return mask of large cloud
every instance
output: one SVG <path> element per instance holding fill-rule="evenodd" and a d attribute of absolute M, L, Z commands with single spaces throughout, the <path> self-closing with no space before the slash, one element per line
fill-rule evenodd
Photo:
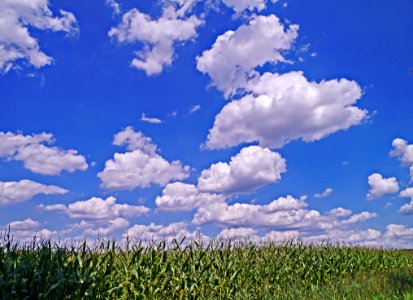
<path fill-rule="evenodd" d="M 162 195 L 157 197 L 155 201 L 158 208 L 162 211 L 189 211 L 202 206 L 217 202 L 221 202 L 225 200 L 225 197 L 221 195 L 201 192 L 193 185 L 180 182 L 175 182 L 167 185 L 162 191 Z"/>
<path fill-rule="evenodd" d="M 22 161 L 27 169 L 35 173 L 46 175 L 58 175 L 63 171 L 73 172 L 77 170 L 86 170 L 88 166 L 84 156 L 80 155 L 76 150 L 65 150 L 49 145 L 54 143 L 53 134 L 45 133 L 30 135 L 23 135 L 19 133 L 4 132 L 0 132 L 0 156 L 10 160 Z"/>
<path fill-rule="evenodd" d="M 333 210 L 329 213 L 322 215 L 319 211 L 306 209 L 308 205 L 305 201 L 307 197 L 301 197 L 299 200 L 291 196 L 279 198 L 266 205 L 257 205 L 241 203 L 237 203 L 230 205 L 224 202 L 219 202 L 200 207 L 195 214 L 193 221 L 194 225 L 201 225 L 210 223 L 214 223 L 219 226 L 226 227 L 239 226 L 257 228 L 270 228 L 278 230 L 302 230 L 306 231 L 317 230 L 325 230 L 349 225 L 376 217 L 376 213 L 364 212 L 352 215 L 346 219 L 352 212 L 350 211 L 344 214 L 337 214 L 337 209 Z"/>
<path fill-rule="evenodd" d="M 229 163 L 220 162 L 212 165 L 209 169 L 203 170 L 198 180 L 198 189 L 204 192 L 208 192 L 229 194 L 251 192 L 263 185 L 280 180 L 281 176 L 286 170 L 286 165 L 285 161 L 280 154 L 273 152 L 268 149 L 257 146 L 251 146 L 242 149 L 236 156 L 232 157 Z"/>
<path fill-rule="evenodd" d="M 64 31 L 62 32 L 73 33 L 77 31 L 77 26 L 75 16 L 67 11 L 60 10 L 61 17 L 54 17 L 50 9 L 48 0 L 2 0 L 0 3 L 0 72 L 7 72 L 12 68 L 16 66 L 18 60 L 26 60 L 28 63 L 36 68 L 51 64 L 53 60 L 50 56 L 41 51 L 37 39 L 29 33 L 29 28 L 35 28 L 39 30 Z"/>
<path fill-rule="evenodd" d="M 66 214 L 71 218 L 95 220 L 112 220 L 118 218 L 123 218 L 134 217 L 147 214 L 150 211 L 148 207 L 123 204 L 116 204 L 116 198 L 110 197 L 103 199 L 94 197 L 84 201 L 79 201 L 72 203 L 67 206 L 62 204 L 48 205 L 40 205 L 39 208 L 43 211 L 56 212 Z"/>
<path fill-rule="evenodd" d="M 367 195 L 368 200 L 373 200 L 381 197 L 386 194 L 388 194 L 395 193 L 399 191 L 399 186 L 396 177 L 384 178 L 381 174 L 375 173 L 368 177 L 368 182 L 370 186 L 370 189 Z"/>
<path fill-rule="evenodd" d="M 22 180 L 17 182 L 16 181 L 8 182 L 0 182 L 0 205 L 8 205 L 29 200 L 33 197 L 40 194 L 50 195 L 55 194 L 64 194 L 68 192 L 68 191 L 62 188 L 56 186 L 50 185 L 45 185 L 29 180 Z"/>
<path fill-rule="evenodd" d="M 253 16 L 248 25 L 243 25 L 235 31 L 228 31 L 218 37 L 211 49 L 204 51 L 202 55 L 197 58 L 197 67 L 201 72 L 206 73 L 211 77 L 214 85 L 228 96 L 234 93 L 237 89 L 245 86 L 249 77 L 254 74 L 253 70 L 257 67 L 269 63 L 273 63 L 285 61 L 281 51 L 290 49 L 297 35 L 298 25 L 292 25 L 286 30 L 275 15 L 269 16 Z"/>
<path fill-rule="evenodd" d="M 174 48 L 176 44 L 185 42 L 196 37 L 197 33 L 196 28 L 204 23 L 195 16 L 186 16 L 192 7 L 194 1 L 164 1 L 165 6 L 162 16 L 155 20 L 148 15 L 141 12 L 137 9 L 132 9 L 123 15 L 121 24 L 110 29 L 109 36 L 115 39 L 120 43 L 128 43 L 141 42 L 143 45 L 143 50 L 134 53 L 138 56 L 131 61 L 131 66 L 135 68 L 144 70 L 148 76 L 158 74 L 162 72 L 164 67 L 171 65 L 174 58 Z"/>
<path fill-rule="evenodd" d="M 208 135 L 206 147 L 212 149 L 225 148 L 248 142 L 258 142 L 262 147 L 278 148 L 293 140 L 301 139 L 307 142 L 317 141 L 337 131 L 347 129 L 362 122 L 367 116 L 367 112 L 355 106 L 362 94 L 360 86 L 355 82 L 344 79 L 324 81 L 319 83 L 308 81 L 302 72 L 291 72 L 283 75 L 278 74 L 266 73 L 249 81 L 246 90 L 252 93 L 226 105 L 216 117 L 213 126 Z"/>
<path fill-rule="evenodd" d="M 130 127 L 115 135 L 113 144 L 118 145 L 127 145 L 129 152 L 123 153 L 115 153 L 114 158 L 110 160 L 106 161 L 104 170 L 97 175 L 102 180 L 102 187 L 110 189 L 125 189 L 144 188 L 148 187 L 152 184 L 156 184 L 163 186 L 173 180 L 183 180 L 189 176 L 189 166 L 182 166 L 181 161 L 175 161 L 169 162 L 156 153 L 157 147 L 152 143 L 151 139 L 145 136 L 140 132 L 136 132 Z"/>

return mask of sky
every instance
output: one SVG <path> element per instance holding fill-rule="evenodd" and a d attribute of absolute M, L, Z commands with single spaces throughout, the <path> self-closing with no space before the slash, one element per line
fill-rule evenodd
<path fill-rule="evenodd" d="M 107 237 L 123 240 L 129 238 L 147 241 L 185 236 L 187 240 L 212 237 L 261 241 L 279 241 L 292 238 L 313 242 L 328 241 L 385 247 L 413 248 L 413 104 L 413 36 L 412 1 L 404 0 L 384 5 L 379 1 L 224 0 L 160 0 L 156 1 L 106 0 L 75 1 L 59 0 L 0 0 L 0 228 L 11 230 L 15 240 L 28 241 L 34 236 L 69 242 Z"/>

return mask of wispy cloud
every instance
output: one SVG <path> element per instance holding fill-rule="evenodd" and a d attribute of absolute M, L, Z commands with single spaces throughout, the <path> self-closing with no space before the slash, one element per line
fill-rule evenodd
<path fill-rule="evenodd" d="M 158 124 L 163 123 L 161 122 L 163 121 L 158 118 L 151 117 L 147 117 L 145 113 L 142 113 L 141 116 L 141 121 L 153 124 Z"/>
<path fill-rule="evenodd" d="M 191 114 L 200 110 L 201 109 L 201 105 L 197 104 L 198 105 L 194 105 L 190 108 L 190 112 L 189 110 L 190 114 Z"/>

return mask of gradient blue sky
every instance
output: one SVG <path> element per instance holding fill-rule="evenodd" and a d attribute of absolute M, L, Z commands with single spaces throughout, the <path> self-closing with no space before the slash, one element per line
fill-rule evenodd
<path fill-rule="evenodd" d="M 379 1 L 333 1 L 262 0 L 220 1 L 167 0 L 163 1 L 92 1 L 35 0 L 29 8 L 21 1 L 6 0 L 0 7 L 0 54 L 0 225 L 15 227 L 16 237 L 24 240 L 37 233 L 63 239 L 81 238 L 95 239 L 97 230 L 119 239 L 127 233 L 144 238 L 157 234 L 168 236 L 173 232 L 189 236 L 198 230 L 205 235 L 269 237 L 299 236 L 304 239 L 328 239 L 402 247 L 413 247 L 413 193 L 409 169 L 413 164 L 413 104 L 413 36 L 412 1 L 402 0 L 385 4 Z M 331 133 L 309 141 L 302 140 L 308 129 L 302 115 L 310 98 L 298 96 L 292 109 L 278 115 L 276 110 L 260 115 L 252 110 L 226 128 L 219 137 L 223 147 L 203 147 L 222 110 L 230 103 L 238 104 L 243 97 L 258 98 L 254 80 L 261 81 L 264 73 L 288 75 L 301 70 L 309 84 L 318 87 L 326 81 L 344 85 L 340 78 L 349 79 L 363 94 L 354 98 L 354 107 L 367 112 L 361 120 L 355 121 L 347 129 L 332 117 L 333 126 L 338 126 Z M 127 153 L 133 150 L 167 162 L 180 161 L 179 174 L 159 182 L 149 180 L 148 188 L 137 183 L 121 188 L 111 188 L 110 177 L 105 185 L 97 175 L 104 171 L 106 161 L 114 159 L 115 153 Z M 259 63 L 246 66 L 246 59 L 237 60 L 237 54 L 252 50 L 235 43 L 210 55 L 220 54 L 224 62 L 235 60 L 241 70 L 235 79 L 242 81 L 243 71 L 256 73 L 244 83 L 228 82 L 237 92 L 227 97 L 212 73 L 218 70 L 226 81 L 231 75 L 219 59 L 209 62 L 202 72 L 200 65 L 204 51 L 214 49 L 216 38 L 231 30 L 237 33 L 239 28 L 251 28 L 249 40 L 256 48 L 244 55 L 252 61 L 273 44 L 273 58 L 266 53 Z M 26 166 L 32 158 L 44 165 L 57 163 L 51 154 L 38 158 L 39 152 L 21 154 L 31 143 L 13 147 L 13 154 L 4 152 L 18 135 L 25 138 L 43 133 L 53 134 L 54 144 L 36 143 L 62 152 L 74 148 L 87 164 L 68 173 L 70 163 L 58 158 L 64 167 L 50 175 Z M 156 74 L 131 65 L 137 50 L 149 54 L 153 46 L 168 44 L 167 39 L 175 35 L 182 39 L 170 40 L 170 64 L 164 64 Z M 231 169 L 227 179 L 236 180 L 231 188 L 201 187 L 199 178 L 215 181 L 214 175 L 202 173 L 218 162 L 229 163 L 232 157 L 239 157 L 241 166 Z M 172 182 L 184 182 L 196 194 L 191 209 L 183 211 L 185 199 L 178 189 L 172 197 L 181 199 L 171 212 L 154 202 Z M 265 144 L 258 135 L 226 145 L 232 130 L 246 130 L 251 126 L 277 140 L 277 132 L 296 132 L 298 137 L 283 145 Z M 129 134 L 149 137 L 158 149 L 156 153 L 113 145 L 114 135 L 129 128 Z M 251 25 L 261 19 L 282 31 L 264 41 L 254 41 L 256 28 Z M 191 35 L 184 38 L 179 28 L 164 28 L 161 20 L 186 22 L 198 21 Z M 157 22 L 122 27 L 122 19 L 133 11 Z M 284 38 L 290 24 L 298 24 L 297 35 L 281 50 L 277 46 L 277 39 Z M 108 216 L 103 216 L 98 205 L 107 205 L 104 200 L 113 195 L 117 203 L 131 205 L 123 210 L 110 205 Z M 346 92 L 338 88 L 324 95 L 323 101 L 334 104 Z M 44 53 L 51 59 L 37 64 L 29 57 L 35 51 Z M 23 179 L 40 185 L 23 197 L 26 185 L 15 185 Z M 239 155 L 244 148 L 254 149 L 266 157 L 261 159 L 257 153 L 245 160 Z M 131 164 L 130 169 L 146 178 L 145 164 Z M 287 195 L 288 209 L 279 201 L 274 203 L 276 210 L 268 210 L 267 204 Z M 275 84 L 269 84 L 262 94 L 273 95 L 279 93 Z M 77 202 L 83 212 L 78 214 L 68 209 L 68 205 Z M 159 34 L 148 34 L 152 42 L 143 40 L 145 30 L 159 30 Z M 286 171 L 276 170 L 281 162 L 274 153 L 285 159 Z M 136 34 L 126 44 L 120 40 L 121 34 Z M 159 119 L 161 124 L 142 121 L 142 114 L 149 118 Z M 252 178 L 262 171 L 273 179 Z M 272 120 L 286 118 L 280 130 Z M 242 185 L 257 181 L 247 193 Z M 287 80 L 279 83 L 293 89 L 295 84 Z M 28 30 L 28 35 L 17 39 L 19 30 Z M 91 206 L 85 206 L 92 197 L 101 198 Z M 342 111 L 343 107 L 338 104 L 325 107 Z M 332 189 L 323 197 L 314 197 L 328 188 Z M 190 3 L 189 9 L 178 14 L 178 9 Z M 258 162 L 245 172 L 254 156 Z M 270 23 L 272 16 L 279 17 L 280 23 Z M 376 180 L 369 183 L 368 177 L 377 173 Z M 281 55 L 285 61 L 274 61 L 275 55 Z M 11 52 L 20 54 L 18 58 L 8 58 Z M 165 17 L 168 8 L 176 15 Z M 347 209 L 340 215 L 332 209 Z M 291 103 L 287 91 L 283 100 Z M 143 213 L 133 213 L 133 209 L 142 209 Z M 157 168 L 161 175 L 167 171 Z M 58 187 L 67 191 L 55 192 Z"/>

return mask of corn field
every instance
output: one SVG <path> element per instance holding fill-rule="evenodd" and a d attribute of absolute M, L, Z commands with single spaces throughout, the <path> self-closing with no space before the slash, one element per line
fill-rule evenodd
<path fill-rule="evenodd" d="M 30 244 L 21 244 L 4 239 L 0 248 L 0 293 L 2 299 L 413 299 L 413 254 L 407 251 L 378 249 L 327 244 L 323 245 L 311 245 L 290 241 L 281 244 L 269 243 L 258 245 L 246 242 L 212 241 L 207 243 L 178 241 L 153 243 L 148 245 L 137 243 L 118 244 L 114 241 L 101 241 L 91 248 L 86 242 L 71 246 L 54 244 L 49 241 L 36 241 Z"/>

